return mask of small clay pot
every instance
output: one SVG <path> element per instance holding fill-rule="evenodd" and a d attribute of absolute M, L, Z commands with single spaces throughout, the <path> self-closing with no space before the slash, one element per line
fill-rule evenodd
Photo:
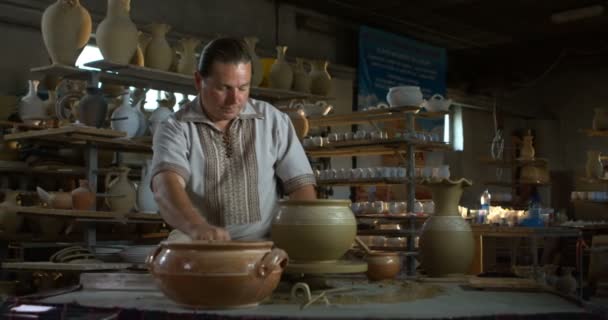
<path fill-rule="evenodd" d="M 377 281 L 390 279 L 394 279 L 398 275 L 401 268 L 401 262 L 398 253 L 394 252 L 381 252 L 377 251 L 367 255 L 366 260 L 368 264 L 368 269 L 366 273 L 367 276 L 370 281 Z"/>
<path fill-rule="evenodd" d="M 95 206 L 96 197 L 89 187 L 88 180 L 83 179 L 79 181 L 80 186 L 71 192 L 72 204 L 73 209 L 80 210 L 91 210 Z"/>

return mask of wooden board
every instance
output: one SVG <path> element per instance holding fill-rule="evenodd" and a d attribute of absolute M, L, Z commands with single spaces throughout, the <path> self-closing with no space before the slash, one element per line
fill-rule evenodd
<path fill-rule="evenodd" d="M 129 273 L 117 272 L 115 273 L 82 273 L 80 276 L 80 283 L 85 290 L 118 290 L 157 291 L 158 289 L 151 274 L 147 273 Z"/>
<path fill-rule="evenodd" d="M 36 138 L 51 136 L 71 134 L 81 134 L 92 137 L 96 137 L 117 138 L 126 136 L 126 132 L 109 129 L 96 128 L 85 126 L 68 125 L 62 127 L 45 129 L 41 130 L 21 132 L 8 134 L 4 136 L 4 140 L 16 140 Z"/>
<path fill-rule="evenodd" d="M 9 209 L 21 214 L 39 215 L 59 217 L 70 218 L 81 218 L 104 219 L 115 219 L 129 223 L 128 219 L 157 220 L 162 223 L 162 218 L 158 215 L 145 213 L 121 212 L 96 211 L 84 210 L 78 210 L 56 209 L 37 207 L 26 207 L 17 206 L 13 207 L 9 207 Z"/>
<path fill-rule="evenodd" d="M 128 263 L 65 263 L 43 262 L 5 262 L 1 264 L 3 269 L 18 270 L 47 270 L 70 271 L 91 271 L 114 270 L 122 270 L 130 268 L 134 264 Z"/>
<path fill-rule="evenodd" d="M 468 279 L 467 284 L 471 287 L 478 289 L 501 290 L 544 290 L 536 281 L 532 279 L 514 278 L 504 278 L 482 277 L 472 277 Z"/>

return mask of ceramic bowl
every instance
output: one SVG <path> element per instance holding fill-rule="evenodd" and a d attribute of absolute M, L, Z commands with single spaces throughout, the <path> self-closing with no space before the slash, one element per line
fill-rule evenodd
<path fill-rule="evenodd" d="M 412 106 L 420 106 L 423 101 L 423 96 L 420 87 L 414 86 L 401 86 L 390 88 L 386 98 L 388 102 L 391 107 Z"/>
<path fill-rule="evenodd" d="M 251 307 L 256 306 L 273 292 L 279 282 L 283 270 L 287 263 L 288 258 L 284 251 L 273 247 L 273 242 L 215 241 L 190 241 L 186 242 L 166 241 L 161 243 L 147 259 L 146 263 L 160 290 L 170 299 L 181 305 L 189 307 L 217 309 Z"/>
<path fill-rule="evenodd" d="M 401 268 L 401 261 L 398 252 L 383 252 L 377 251 L 367 255 L 366 257 L 366 261 L 368 264 L 368 269 L 366 275 L 370 281 L 377 281 L 395 278 L 399 273 Z"/>
<path fill-rule="evenodd" d="M 280 209 L 272 224 L 271 237 L 277 246 L 285 250 L 293 261 L 302 262 L 334 261 L 341 258 L 351 246 L 356 235 L 357 222 L 350 207 L 351 202 L 342 200 L 324 200 L 302 201 L 289 200 L 280 202 Z"/>

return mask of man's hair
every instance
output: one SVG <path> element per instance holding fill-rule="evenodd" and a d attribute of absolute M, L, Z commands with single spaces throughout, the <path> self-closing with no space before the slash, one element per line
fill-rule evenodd
<path fill-rule="evenodd" d="M 210 75 L 212 66 L 214 62 L 229 63 L 235 64 L 244 63 L 250 63 L 252 59 L 248 48 L 246 44 L 243 40 L 236 38 L 225 37 L 221 38 L 215 39 L 208 43 L 202 50 L 198 66 L 198 71 L 204 79 Z"/>

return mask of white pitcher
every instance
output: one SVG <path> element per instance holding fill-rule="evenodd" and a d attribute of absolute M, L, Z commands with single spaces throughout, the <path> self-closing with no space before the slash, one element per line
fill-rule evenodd
<path fill-rule="evenodd" d="M 53 63 L 73 66 L 78 56 L 79 50 L 85 46 L 90 38 L 92 27 L 92 22 L 89 12 L 81 5 L 79 0 L 57 0 L 44 11 L 41 22 L 41 28 L 43 40 Z"/>
<path fill-rule="evenodd" d="M 18 111 L 20 118 L 26 123 L 32 123 L 37 121 L 35 120 L 40 120 L 48 118 L 45 107 L 44 101 L 39 98 L 37 94 L 39 82 L 38 80 L 29 80 L 29 89 L 27 95 L 22 98 L 19 104 Z"/>
<path fill-rule="evenodd" d="M 200 45 L 201 41 L 199 39 L 193 38 L 185 38 L 179 41 L 181 48 L 181 56 L 177 67 L 177 71 L 182 74 L 193 75 L 196 70 L 196 56 L 195 58 L 196 48 Z"/>
<path fill-rule="evenodd" d="M 174 55 L 174 51 L 170 46 L 166 39 L 166 34 L 170 31 L 171 27 L 166 24 L 150 24 L 147 28 L 153 36 L 146 49 L 144 62 L 146 67 L 167 71 L 171 66 Z"/>
<path fill-rule="evenodd" d="M 122 95 L 122 103 L 120 107 L 116 108 L 112 114 L 111 119 L 110 125 L 113 130 L 122 131 L 126 132 L 126 138 L 130 138 L 135 137 L 139 129 L 139 118 L 137 114 L 135 109 L 130 105 L 129 96 L 130 96 L 128 91 Z"/>
<path fill-rule="evenodd" d="M 245 37 L 244 40 L 247 45 L 250 52 L 251 57 L 252 75 L 251 86 L 258 87 L 261 83 L 263 79 L 263 67 L 261 62 L 255 51 L 256 45 L 259 40 L 257 37 Z"/>
<path fill-rule="evenodd" d="M 157 213 L 159 209 L 150 186 L 151 182 L 151 172 L 152 160 L 146 160 L 146 164 L 142 167 L 141 176 L 141 180 L 138 186 L 137 195 L 137 204 L 139 212 L 150 213 Z"/>
<path fill-rule="evenodd" d="M 277 53 L 277 57 L 274 63 L 272 64 L 269 75 L 269 86 L 273 88 L 285 90 L 290 90 L 292 86 L 293 78 L 293 71 L 290 65 L 285 59 L 285 55 L 287 50 L 287 46 L 276 46 Z"/>

